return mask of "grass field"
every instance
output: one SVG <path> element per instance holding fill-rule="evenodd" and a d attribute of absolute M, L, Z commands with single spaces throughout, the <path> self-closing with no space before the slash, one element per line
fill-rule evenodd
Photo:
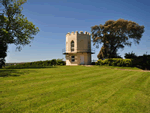
<path fill-rule="evenodd" d="M 0 71 L 0 113 L 46 113 L 57 113 L 61 112 L 68 113 L 125 113 L 150 113 L 150 72 L 142 72 L 138 71 L 140 69 L 132 68 L 137 71 L 117 70 L 109 67 L 103 66 L 102 67 L 96 66 L 89 67 L 81 66 L 58 66 L 60 67 L 48 68 L 43 68 L 21 69 L 6 69 L 8 70 L 2 69 Z M 131 67 L 126 69 L 132 69 Z"/>

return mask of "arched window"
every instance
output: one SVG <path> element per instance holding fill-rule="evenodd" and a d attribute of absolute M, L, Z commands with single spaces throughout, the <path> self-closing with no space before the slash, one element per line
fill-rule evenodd
<path fill-rule="evenodd" d="M 74 51 L 74 41 L 71 41 L 71 51 Z"/>

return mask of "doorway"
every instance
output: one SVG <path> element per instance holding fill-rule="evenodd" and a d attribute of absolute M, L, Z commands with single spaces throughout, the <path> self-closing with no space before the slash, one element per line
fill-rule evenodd
<path fill-rule="evenodd" d="M 83 66 L 84 62 L 84 55 L 81 55 L 80 58 L 80 64 L 82 64 Z"/>

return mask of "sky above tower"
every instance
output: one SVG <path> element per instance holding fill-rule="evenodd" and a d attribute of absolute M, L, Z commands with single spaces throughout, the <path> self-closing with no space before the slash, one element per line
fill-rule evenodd
<path fill-rule="evenodd" d="M 62 53 L 62 49 L 65 49 L 66 33 L 74 31 L 86 31 L 91 33 L 91 26 L 103 24 L 108 20 L 117 20 L 121 18 L 126 20 L 130 20 L 145 26 L 145 31 L 141 39 L 139 45 L 134 43 L 132 39 L 131 41 L 133 42 L 131 47 L 126 46 L 123 50 L 119 49 L 118 53 L 124 58 L 124 54 L 132 51 L 138 55 L 142 55 L 147 52 L 149 55 L 150 53 L 150 20 L 149 22 L 150 14 L 150 6 L 149 8 L 150 0 L 102 0 L 104 1 L 96 0 L 74 0 L 76 1 L 68 0 L 28 0 L 23 6 L 22 14 L 24 14 L 27 19 L 35 24 L 36 27 L 39 27 L 40 31 L 35 37 L 31 43 L 31 47 L 28 45 L 23 47 L 21 52 L 16 51 L 16 46 L 12 44 L 8 46 L 8 51 L 6 59 L 6 63 L 13 62 L 29 62 L 42 60 L 48 60 L 60 58 L 66 58 Z M 92 57 L 92 60 L 97 60 L 97 56 L 103 44 L 99 45 L 99 49 L 96 49 L 92 42 L 91 46 L 95 49 L 95 53 Z"/>

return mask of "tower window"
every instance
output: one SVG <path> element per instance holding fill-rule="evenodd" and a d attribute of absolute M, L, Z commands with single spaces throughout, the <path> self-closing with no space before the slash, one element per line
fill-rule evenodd
<path fill-rule="evenodd" d="M 71 51 L 74 51 L 74 41 L 71 41 Z"/>
<path fill-rule="evenodd" d="M 71 59 L 72 62 L 76 61 L 75 60 L 75 56 L 72 56 Z"/>

